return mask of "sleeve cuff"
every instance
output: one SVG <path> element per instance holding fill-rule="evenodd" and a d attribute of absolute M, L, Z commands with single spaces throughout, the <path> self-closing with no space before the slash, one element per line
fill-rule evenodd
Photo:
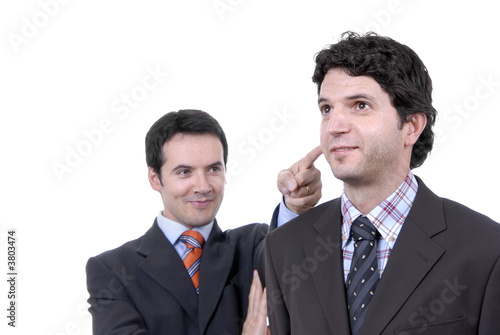
<path fill-rule="evenodd" d="M 287 208 L 284 202 L 283 196 L 279 206 L 279 212 L 277 220 L 277 226 L 279 227 L 291 220 L 297 217 L 298 215 Z"/>

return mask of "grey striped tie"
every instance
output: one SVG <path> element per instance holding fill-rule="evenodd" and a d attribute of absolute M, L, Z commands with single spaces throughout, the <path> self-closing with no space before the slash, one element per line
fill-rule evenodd
<path fill-rule="evenodd" d="M 367 311 L 368 305 L 374 293 L 378 280 L 378 269 L 376 251 L 377 240 L 380 235 L 371 222 L 365 217 L 359 216 L 353 223 L 351 229 L 351 235 L 353 238 L 355 247 L 350 272 L 347 279 L 347 300 L 352 334 L 355 335 L 359 332 Z"/>

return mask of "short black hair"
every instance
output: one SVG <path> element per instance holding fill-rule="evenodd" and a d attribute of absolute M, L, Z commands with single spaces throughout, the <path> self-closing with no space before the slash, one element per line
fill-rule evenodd
<path fill-rule="evenodd" d="M 146 149 L 146 160 L 148 167 L 151 167 L 161 177 L 161 167 L 166 159 L 163 156 L 163 145 L 171 139 L 175 135 L 179 133 L 192 135 L 213 134 L 219 138 L 223 147 L 224 164 L 227 165 L 228 150 L 228 146 L 225 134 L 218 121 L 209 114 L 200 110 L 187 109 L 167 113 L 154 123 L 148 132 L 145 139 Z"/>
<path fill-rule="evenodd" d="M 368 76 L 373 78 L 390 97 L 394 106 L 398 113 L 402 124 L 410 121 L 413 115 L 417 113 L 425 113 L 427 120 L 426 127 L 413 147 L 410 168 L 421 166 L 432 149 L 434 140 L 433 126 L 438 113 L 432 105 L 432 81 L 424 64 L 415 52 L 407 46 L 400 43 L 388 37 L 384 37 L 372 32 L 362 35 L 348 31 L 342 34 L 338 43 L 327 46 L 315 56 L 316 65 L 312 79 L 317 86 L 318 94 L 325 76 L 330 69 L 341 69 L 351 76 Z"/>

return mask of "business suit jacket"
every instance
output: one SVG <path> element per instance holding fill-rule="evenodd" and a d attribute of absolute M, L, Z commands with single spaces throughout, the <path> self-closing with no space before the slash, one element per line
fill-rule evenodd
<path fill-rule="evenodd" d="M 455 202 L 437 197 L 418 179 L 419 187 L 413 206 L 402 228 L 368 309 L 360 335 L 388 335 L 437 334 L 441 335 L 476 334 L 487 335 L 500 334 L 500 224 Z M 266 278 L 271 335 L 294 334 L 325 334 L 346 335 L 350 334 L 343 269 L 343 256 L 341 246 L 341 228 L 342 220 L 339 198 L 321 205 L 270 233 L 266 239 Z"/>
<path fill-rule="evenodd" d="M 268 226 L 264 224 L 253 224 L 222 232 L 216 221 L 203 249 L 200 269 L 200 293 L 198 297 L 181 259 L 172 245 L 165 236 L 155 221 L 153 225 L 145 235 L 118 248 L 89 259 L 86 267 L 90 309 L 93 319 L 93 334 L 172 334 L 176 335 L 189 334 L 238 334 L 246 317 L 249 290 L 253 276 L 252 270 L 259 267 L 263 275 L 263 240 L 268 231 Z"/>

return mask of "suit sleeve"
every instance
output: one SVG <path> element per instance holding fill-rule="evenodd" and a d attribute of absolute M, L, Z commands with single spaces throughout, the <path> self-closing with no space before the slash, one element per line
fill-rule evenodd
<path fill-rule="evenodd" d="M 273 212 L 270 225 L 270 229 L 265 231 L 263 235 L 261 229 L 260 233 L 256 236 L 258 236 L 260 242 L 257 246 L 255 251 L 254 268 L 259 271 L 259 276 L 261 279 L 262 285 L 265 286 L 265 261 L 265 257 L 264 253 L 265 245 L 264 238 L 268 232 L 278 228 L 278 220 L 280 213 L 280 209 L 281 203 L 279 203 Z"/>
<path fill-rule="evenodd" d="M 270 325 L 270 330 L 271 334 L 290 334 L 290 322 L 288 310 L 287 310 L 280 287 L 279 282 L 273 263 L 270 242 L 270 236 L 268 235 L 265 240 L 265 264 L 267 295 L 268 316 Z"/>
<path fill-rule="evenodd" d="M 133 303 L 130 299 L 126 291 L 127 281 L 131 280 L 130 276 L 124 275 L 112 271 L 99 259 L 95 257 L 89 259 L 86 267 L 87 277 L 87 286 L 90 296 L 88 300 L 90 306 L 89 311 L 92 315 L 93 323 L 93 335 L 106 334 L 116 334 L 145 335 L 149 334 L 143 319 L 136 309 Z"/>
<path fill-rule="evenodd" d="M 500 257 L 495 264 L 489 279 L 485 291 L 484 298 L 479 321 L 479 335 L 498 334 L 498 319 L 500 315 Z"/>
<path fill-rule="evenodd" d="M 253 268 L 257 270 L 263 286 L 265 286 L 265 269 L 264 250 L 265 246 L 264 244 L 264 240 L 269 230 L 268 226 L 264 224 L 257 225 L 258 226 L 254 241 L 254 249 Z"/>
<path fill-rule="evenodd" d="M 277 228 L 278 226 L 278 220 L 280 204 L 278 204 L 273 213 L 271 221 L 270 228 L 271 231 Z"/>
<path fill-rule="evenodd" d="M 283 196 L 282 200 L 275 209 L 273 213 L 270 226 L 271 226 L 271 231 L 285 224 L 295 218 L 299 216 L 299 215 L 289 210 L 286 206 L 285 201 Z"/>

